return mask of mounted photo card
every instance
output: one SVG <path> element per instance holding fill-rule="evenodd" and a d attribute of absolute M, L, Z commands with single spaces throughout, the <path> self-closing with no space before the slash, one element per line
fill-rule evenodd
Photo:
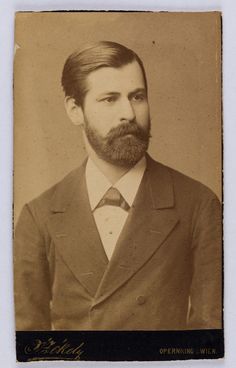
<path fill-rule="evenodd" d="M 222 179 L 221 46 L 221 12 L 214 12 L 49 11 L 45 12 L 17 12 L 15 20 L 14 100 L 14 292 L 17 360 L 21 362 L 41 360 L 102 361 L 146 361 L 200 359 L 216 359 L 224 357 L 223 308 Z"/>

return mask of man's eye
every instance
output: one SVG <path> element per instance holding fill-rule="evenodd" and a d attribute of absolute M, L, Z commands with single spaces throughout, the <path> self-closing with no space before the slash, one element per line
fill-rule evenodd
<path fill-rule="evenodd" d="M 103 101 L 109 103 L 115 102 L 116 98 L 114 96 L 110 96 L 105 98 L 101 101 Z"/>
<path fill-rule="evenodd" d="M 145 95 L 141 94 L 137 94 L 133 96 L 133 100 L 136 101 L 141 101 L 145 99 Z"/>

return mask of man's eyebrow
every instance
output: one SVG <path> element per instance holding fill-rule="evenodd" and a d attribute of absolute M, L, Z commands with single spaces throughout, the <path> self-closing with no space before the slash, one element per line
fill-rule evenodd
<path fill-rule="evenodd" d="M 104 91 L 106 92 L 102 92 L 101 95 L 100 93 L 98 97 L 101 97 L 109 95 L 119 95 L 120 93 L 119 92 L 111 91 Z"/>
<path fill-rule="evenodd" d="M 147 95 L 147 93 L 146 89 L 142 87 L 143 88 L 138 88 L 133 91 L 132 90 L 129 94 L 129 97 L 134 95 L 138 93 L 142 93 L 146 95 Z"/>
<path fill-rule="evenodd" d="M 98 99 L 101 98 L 102 98 L 106 96 L 116 96 L 120 95 L 120 92 L 114 91 L 105 91 L 100 94 L 99 93 Z M 138 93 L 142 93 L 146 95 L 147 93 L 146 89 L 143 87 L 139 87 L 141 88 L 136 88 L 136 89 L 130 92 L 129 91 L 128 97 L 132 97 L 134 95 Z"/>

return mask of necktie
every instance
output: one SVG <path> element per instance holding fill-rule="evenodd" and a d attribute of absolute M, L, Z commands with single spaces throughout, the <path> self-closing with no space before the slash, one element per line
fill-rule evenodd
<path fill-rule="evenodd" d="M 111 187 L 105 194 L 104 196 L 99 203 L 97 207 L 97 208 L 101 207 L 105 205 L 117 206 L 120 207 L 125 210 L 128 211 L 130 207 L 129 206 L 128 204 L 117 189 L 113 187 Z"/>

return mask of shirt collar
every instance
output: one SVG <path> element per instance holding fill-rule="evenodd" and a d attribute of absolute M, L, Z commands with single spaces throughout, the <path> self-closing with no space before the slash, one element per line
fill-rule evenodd
<path fill-rule="evenodd" d="M 126 173 L 113 185 L 110 182 L 102 172 L 98 168 L 94 162 L 89 158 L 87 162 L 85 174 L 88 193 L 91 208 L 93 211 L 109 188 L 113 187 L 117 188 L 130 207 L 132 206 L 134 199 L 136 195 L 146 168 L 146 157 L 144 156 L 141 160 Z"/>

